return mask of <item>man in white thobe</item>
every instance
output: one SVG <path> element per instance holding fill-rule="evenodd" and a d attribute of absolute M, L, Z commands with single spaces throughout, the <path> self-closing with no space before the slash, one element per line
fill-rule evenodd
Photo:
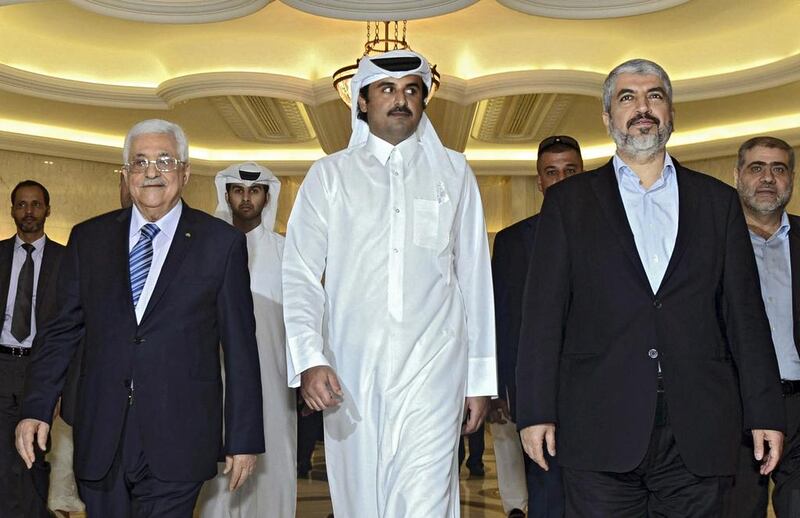
<path fill-rule="evenodd" d="M 393 51 L 378 57 L 364 56 L 351 83 L 353 133 L 348 148 L 315 162 L 302 184 L 289 221 L 283 269 L 284 302 L 290 386 L 298 386 L 308 407 L 324 411 L 326 463 L 335 516 L 347 518 L 459 517 L 457 446 L 460 432 L 471 433 L 479 427 L 488 409 L 488 397 L 496 394 L 495 340 L 489 250 L 477 182 L 463 155 L 444 148 L 424 112 L 424 103 L 431 86 L 431 71 L 424 57 L 409 51 Z"/>
<path fill-rule="evenodd" d="M 280 182 L 271 171 L 255 163 L 234 164 L 215 176 L 218 201 L 216 216 L 232 224 L 246 233 L 251 281 L 261 373 L 266 453 L 263 460 L 258 463 L 250 480 L 237 492 L 229 492 L 227 478 L 220 476 L 206 483 L 202 491 L 198 507 L 202 518 L 248 518 L 253 517 L 294 518 L 296 505 L 296 402 L 294 391 L 286 386 L 286 355 L 282 305 L 281 270 L 284 238 L 273 231 L 277 212 Z"/>

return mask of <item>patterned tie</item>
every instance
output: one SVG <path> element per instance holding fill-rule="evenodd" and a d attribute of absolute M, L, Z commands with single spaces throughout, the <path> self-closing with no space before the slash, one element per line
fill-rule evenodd
<path fill-rule="evenodd" d="M 133 304 L 136 307 L 147 279 L 153 254 L 152 240 L 160 230 L 158 226 L 152 223 L 146 223 L 140 230 L 140 237 L 138 241 L 131 251 L 129 257 L 130 278 Z"/>
<path fill-rule="evenodd" d="M 24 243 L 21 246 L 25 249 L 27 255 L 19 274 L 16 294 L 12 318 L 11 334 L 21 343 L 31 334 L 31 322 L 32 306 L 34 271 L 34 266 L 32 255 L 35 248 L 32 244 Z"/>

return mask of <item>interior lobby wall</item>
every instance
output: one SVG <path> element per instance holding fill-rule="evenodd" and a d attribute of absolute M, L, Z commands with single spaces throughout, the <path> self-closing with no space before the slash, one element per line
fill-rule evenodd
<path fill-rule="evenodd" d="M 90 217 L 119 208 L 119 165 L 12 151 L 0 150 L 0 205 L 9 208 L 5 217 L 0 217 L 0 238 L 13 235 L 15 228 L 10 215 L 10 192 L 19 181 L 30 179 L 38 181 L 47 187 L 51 195 L 51 213 L 46 226 L 47 234 L 56 241 L 66 243 L 72 226 Z M 492 241 L 496 232 L 539 211 L 543 198 L 536 185 L 536 176 L 482 175 L 477 177 L 484 207 L 488 233 Z M 213 177 L 194 174 L 184 190 L 184 200 L 193 207 L 212 213 L 217 205 Z M 280 177 L 282 184 L 276 226 L 277 231 L 285 233 L 288 218 L 302 180 L 299 176 Z M 688 161 L 683 165 L 704 172 L 731 184 L 733 180 L 732 170 L 735 163 L 735 155 L 704 160 Z M 789 206 L 789 212 L 800 213 L 800 196 L 795 195 Z"/>

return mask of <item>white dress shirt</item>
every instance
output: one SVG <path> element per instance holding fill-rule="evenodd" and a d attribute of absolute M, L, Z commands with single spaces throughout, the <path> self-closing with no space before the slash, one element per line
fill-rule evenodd
<path fill-rule="evenodd" d="M 37 332 L 35 315 L 38 281 L 46 238 L 44 235 L 32 243 L 35 249 L 31 254 L 34 265 L 34 275 L 31 312 L 31 333 L 21 344 L 11 333 L 12 321 L 20 271 L 28 254 L 22 246 L 24 242 L 20 237 L 16 235 L 7 298 L 5 314 L 0 342 L 5 346 L 30 348 Z"/>
<path fill-rule="evenodd" d="M 137 305 L 135 309 L 137 323 L 140 323 L 159 276 L 174 236 L 182 211 L 182 200 L 177 203 L 166 215 L 154 222 L 160 230 L 153 240 L 153 254 L 148 275 Z M 129 252 L 133 249 L 140 237 L 142 227 L 149 222 L 141 213 L 135 205 L 133 205 L 129 236 Z"/>

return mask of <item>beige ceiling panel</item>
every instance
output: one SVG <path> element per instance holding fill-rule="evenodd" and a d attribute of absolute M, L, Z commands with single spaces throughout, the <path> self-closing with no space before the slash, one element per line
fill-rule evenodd
<path fill-rule="evenodd" d="M 444 145 L 449 148 L 462 152 L 466 147 L 476 107 L 475 103 L 464 106 L 457 103 L 434 97 L 426 108 L 426 112 Z"/>
<path fill-rule="evenodd" d="M 326 154 L 331 154 L 347 147 L 351 133 L 351 119 L 350 110 L 339 98 L 313 107 L 306 107 L 313 128 L 317 136 L 318 142 Z"/>
<path fill-rule="evenodd" d="M 303 104 L 295 101 L 255 96 L 220 96 L 211 98 L 211 102 L 228 124 L 231 129 L 240 139 L 251 142 L 261 142 L 278 144 L 289 143 L 306 142 L 315 138 L 314 132 Z"/>
<path fill-rule="evenodd" d="M 409 22 L 408 36 L 413 48 L 425 53 L 444 75 L 468 80 L 506 72 L 567 70 L 603 74 L 620 61 L 642 55 L 660 62 L 677 82 L 745 70 L 785 60 L 798 54 L 796 31 L 799 15 L 796 0 L 773 0 L 754 17 L 752 2 L 721 0 L 696 0 L 652 14 L 600 20 L 567 20 L 525 15 L 488 0 L 448 14 Z M 28 71 L 73 80 L 128 86 L 157 86 L 163 82 L 184 75 L 224 71 L 250 71 L 291 76 L 312 81 L 329 77 L 333 71 L 352 62 L 363 50 L 365 24 L 310 15 L 277 1 L 248 16 L 213 24 L 163 25 L 129 21 L 98 15 L 65 2 L 49 1 L 4 6 L 0 18 L 0 63 Z"/>
<path fill-rule="evenodd" d="M 488 99 L 480 102 L 478 106 L 471 134 L 472 138 L 483 142 L 504 143 L 524 143 L 537 142 L 547 136 L 558 132 L 559 125 L 574 96 L 551 94 L 526 94 Z"/>

